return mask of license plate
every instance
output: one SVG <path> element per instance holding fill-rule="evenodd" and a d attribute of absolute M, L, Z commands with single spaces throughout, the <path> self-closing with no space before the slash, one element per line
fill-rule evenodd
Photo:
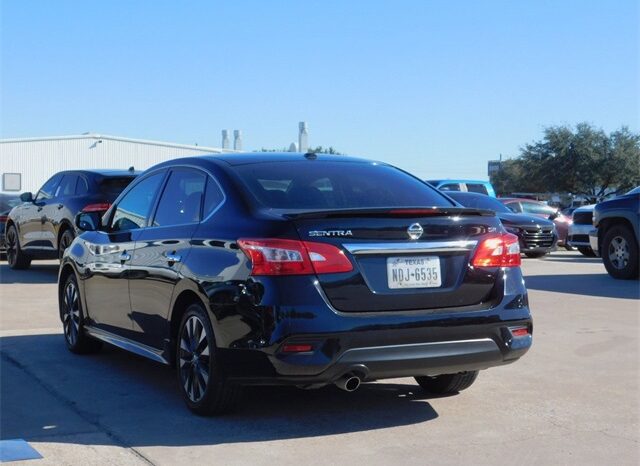
<path fill-rule="evenodd" d="M 441 286 L 441 270 L 439 257 L 435 256 L 416 256 L 408 257 L 405 256 L 401 257 L 391 257 L 387 258 L 387 272 L 388 288 L 393 289 L 420 288 L 432 288 Z"/>

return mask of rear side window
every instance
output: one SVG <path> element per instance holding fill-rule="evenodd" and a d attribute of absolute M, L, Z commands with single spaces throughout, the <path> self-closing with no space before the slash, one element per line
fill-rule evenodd
<path fill-rule="evenodd" d="M 149 176 L 142 180 L 127 193 L 118 204 L 113 217 L 112 224 L 112 231 L 123 231 L 145 227 L 154 200 L 157 192 L 164 177 L 164 172 L 160 172 Z"/>
<path fill-rule="evenodd" d="M 224 195 L 222 191 L 217 182 L 210 177 L 208 177 L 206 185 L 206 189 L 203 210 L 203 214 L 202 218 L 205 219 L 221 204 L 224 199 Z"/>
<path fill-rule="evenodd" d="M 77 181 L 75 193 L 77 195 L 84 195 L 88 194 L 89 190 L 87 180 L 82 176 L 78 176 Z"/>
<path fill-rule="evenodd" d="M 136 177 L 130 176 L 121 176 L 119 177 L 106 177 L 99 181 L 98 185 L 98 189 L 101 195 L 103 195 L 107 200 L 111 201 L 115 200 L 118 196 Z"/>
<path fill-rule="evenodd" d="M 77 175 L 66 174 L 63 178 L 55 193 L 55 197 L 65 197 L 74 196 L 75 192 L 77 180 Z"/>
<path fill-rule="evenodd" d="M 153 223 L 153 226 L 161 226 L 178 225 L 196 223 L 200 220 L 200 209 L 205 189 L 206 175 L 200 171 L 185 169 L 180 169 L 171 171 L 169 179 L 163 192 L 158 205 Z"/>
<path fill-rule="evenodd" d="M 488 191 L 485 185 L 481 184 L 471 183 L 466 183 L 468 193 L 469 192 L 470 192 L 488 195 Z"/>
<path fill-rule="evenodd" d="M 444 191 L 461 191 L 460 184 L 458 183 L 449 183 L 441 185 L 438 189 Z"/>
<path fill-rule="evenodd" d="M 234 167 L 243 183 L 259 205 L 270 208 L 323 210 L 332 209 L 439 206 L 452 206 L 453 204 L 436 190 L 418 179 L 390 166 L 363 162 L 299 161 L 289 162 L 270 162 L 242 165 Z"/>

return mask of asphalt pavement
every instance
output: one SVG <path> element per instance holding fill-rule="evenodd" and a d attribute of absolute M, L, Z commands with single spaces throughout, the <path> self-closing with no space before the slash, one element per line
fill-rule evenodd
<path fill-rule="evenodd" d="M 240 409 L 234 414 L 216 418 L 200 418 L 189 413 L 179 396 L 173 372 L 166 367 L 110 347 L 96 355 L 78 356 L 66 351 L 57 314 L 56 283 L 57 265 L 56 261 L 35 262 L 30 270 L 17 272 L 0 263 L 0 439 L 26 439 L 44 458 L 18 464 L 50 465 L 207 464 L 293 464 L 298 465 L 359 464 L 454 464 L 495 465 L 590 464 L 635 465 L 640 464 L 640 325 L 640 285 L 638 281 L 615 281 L 607 275 L 599 259 L 582 257 L 579 253 L 561 251 L 543 259 L 522 259 L 534 320 L 534 344 L 529 354 L 514 364 L 483 371 L 472 388 L 452 397 L 425 396 L 412 379 L 395 379 L 366 384 L 352 394 L 331 387 L 307 392 L 293 388 L 259 387 L 247 389 Z"/>

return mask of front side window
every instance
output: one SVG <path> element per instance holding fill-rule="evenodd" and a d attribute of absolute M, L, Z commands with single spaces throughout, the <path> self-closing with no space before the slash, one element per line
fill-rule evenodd
<path fill-rule="evenodd" d="M 43 200 L 52 198 L 58 185 L 63 177 L 63 174 L 56 174 L 45 183 L 40 190 L 36 196 L 36 200 Z"/>
<path fill-rule="evenodd" d="M 430 207 L 437 206 L 452 207 L 452 202 L 432 187 L 400 170 L 388 165 L 362 162 L 293 161 L 289 162 L 265 162 L 242 165 L 233 167 L 245 186 L 255 199 L 258 205 L 269 208 L 284 209 L 308 209 L 312 210 L 405 207 Z"/>
<path fill-rule="evenodd" d="M 111 231 L 123 231 L 141 228 L 146 226 L 153 202 L 160 186 L 164 178 L 164 172 L 160 172 L 151 175 L 145 178 L 138 183 L 127 193 L 118 204 L 113 217 Z"/>
<path fill-rule="evenodd" d="M 190 224 L 199 222 L 202 201 L 205 190 L 206 175 L 202 172 L 196 170 L 186 169 L 178 169 L 171 172 L 169 179 L 163 192 L 160 199 L 153 223 L 153 226 L 164 226 Z"/>

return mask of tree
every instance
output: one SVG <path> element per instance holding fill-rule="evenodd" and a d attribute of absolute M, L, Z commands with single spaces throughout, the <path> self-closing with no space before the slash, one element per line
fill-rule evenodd
<path fill-rule="evenodd" d="M 542 140 L 527 145 L 522 149 L 518 158 L 506 161 L 499 172 L 491 179 L 496 183 L 498 192 L 503 193 L 518 191 L 523 192 L 564 192 L 600 199 L 609 194 L 620 194 L 640 184 L 640 135 L 630 132 L 628 128 L 624 127 L 607 135 L 602 129 L 597 129 L 586 123 L 579 123 L 574 129 L 569 126 L 556 126 L 545 128 Z"/>

